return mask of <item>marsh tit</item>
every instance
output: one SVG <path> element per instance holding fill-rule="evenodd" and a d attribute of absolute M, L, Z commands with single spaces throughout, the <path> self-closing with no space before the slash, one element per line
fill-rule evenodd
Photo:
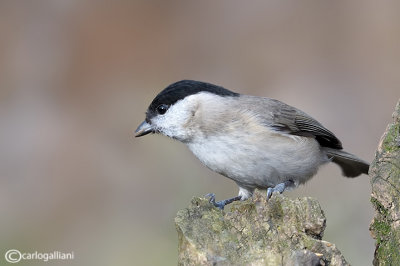
<path fill-rule="evenodd" d="M 368 174 L 369 164 L 355 156 L 342 150 L 342 144 L 336 136 L 317 121 L 302 111 L 277 100 L 268 98 L 240 94 L 212 84 L 190 80 L 183 80 L 170 85 L 158 94 L 147 109 L 145 121 L 141 123 L 135 132 L 137 137 L 143 136 L 150 133 L 158 133 L 183 142 L 202 163 L 212 170 L 235 181 L 239 187 L 238 196 L 230 199 L 215 202 L 215 196 L 210 194 L 210 201 L 217 207 L 223 209 L 225 205 L 237 200 L 244 200 L 252 196 L 255 188 L 266 189 L 268 199 L 274 191 L 281 193 L 287 189 L 291 189 L 303 184 L 315 175 L 321 165 L 332 162 L 340 166 L 345 177 L 355 177 L 361 174 Z"/>

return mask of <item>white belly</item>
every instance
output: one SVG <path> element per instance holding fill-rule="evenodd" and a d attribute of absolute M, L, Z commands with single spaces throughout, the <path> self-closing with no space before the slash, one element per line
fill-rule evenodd
<path fill-rule="evenodd" d="M 329 161 L 325 153 L 321 151 L 318 142 L 311 138 L 295 136 L 287 136 L 274 133 L 265 133 L 254 136 L 242 136 L 241 138 L 233 139 L 223 135 L 210 137 L 201 142 L 194 141 L 187 144 L 189 148 L 198 159 L 210 169 L 236 181 L 239 184 L 245 187 L 260 187 L 264 188 L 274 186 L 289 179 L 294 181 L 296 186 L 307 181 L 317 172 L 319 166 L 324 163 Z"/>

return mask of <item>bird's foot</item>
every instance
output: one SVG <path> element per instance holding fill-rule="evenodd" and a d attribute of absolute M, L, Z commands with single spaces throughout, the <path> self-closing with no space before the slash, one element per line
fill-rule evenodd
<path fill-rule="evenodd" d="M 233 202 L 233 201 L 237 201 L 241 199 L 241 196 L 237 196 L 229 199 L 223 200 L 216 202 L 215 199 L 215 195 L 214 193 L 210 193 L 206 195 L 205 196 L 209 198 L 209 202 L 213 204 L 216 207 L 222 210 L 223 210 L 225 206 Z"/>
<path fill-rule="evenodd" d="M 292 187 L 294 184 L 295 183 L 291 180 L 289 180 L 282 183 L 278 184 L 274 187 L 269 187 L 267 190 L 267 200 L 270 199 L 274 191 L 275 192 L 279 192 L 280 194 L 284 192 L 288 187 Z"/>

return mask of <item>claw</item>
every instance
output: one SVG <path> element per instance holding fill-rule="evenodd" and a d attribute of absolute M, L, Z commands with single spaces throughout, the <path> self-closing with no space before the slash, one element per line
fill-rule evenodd
<path fill-rule="evenodd" d="M 294 182 L 291 180 L 289 180 L 282 183 L 278 184 L 274 187 L 269 187 L 267 190 L 267 200 L 270 199 L 274 191 L 275 192 L 279 192 L 281 194 L 289 187 L 294 185 Z"/>
<path fill-rule="evenodd" d="M 209 193 L 204 196 L 206 197 L 215 198 L 215 194 L 213 193 Z"/>
<path fill-rule="evenodd" d="M 271 197 L 273 192 L 273 188 L 269 187 L 267 190 L 267 199 L 268 201 Z"/>
<path fill-rule="evenodd" d="M 213 193 L 209 193 L 204 196 L 207 198 L 209 198 L 209 202 L 213 204 L 215 207 L 215 202 L 216 204 L 215 199 L 215 194 Z"/>
<path fill-rule="evenodd" d="M 215 194 L 213 193 L 209 193 L 204 196 L 209 198 L 209 202 L 219 209 L 223 210 L 226 205 L 234 201 L 240 200 L 241 198 L 241 196 L 239 196 L 232 198 L 224 200 L 223 200 L 216 202 L 215 199 Z"/>

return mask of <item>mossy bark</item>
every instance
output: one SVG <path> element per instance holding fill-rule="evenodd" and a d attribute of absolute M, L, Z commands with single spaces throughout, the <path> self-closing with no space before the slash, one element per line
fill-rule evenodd
<path fill-rule="evenodd" d="M 175 220 L 179 238 L 179 265 L 326 265 L 348 265 L 335 245 L 322 240 L 326 222 L 324 214 L 318 202 L 311 198 L 304 198 L 293 200 L 276 194 L 266 203 L 265 192 L 256 191 L 252 199 L 242 202 L 234 202 L 229 212 L 221 211 L 210 204 L 207 199 L 194 198 L 188 208 L 179 211 Z"/>
<path fill-rule="evenodd" d="M 400 265 L 400 100 L 393 115 L 394 122 L 389 124 L 379 144 L 374 161 L 371 165 L 370 171 L 372 190 L 371 201 L 376 211 L 375 216 L 370 226 L 370 230 L 373 236 L 376 240 L 376 247 L 373 265 Z"/>

